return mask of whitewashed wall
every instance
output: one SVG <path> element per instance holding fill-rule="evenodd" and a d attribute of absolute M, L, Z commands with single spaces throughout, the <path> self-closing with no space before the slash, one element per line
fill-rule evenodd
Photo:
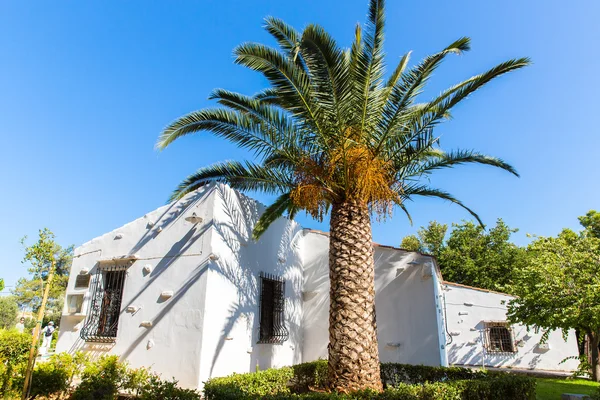
<path fill-rule="evenodd" d="M 75 250 L 74 258 L 67 291 L 67 299 L 70 294 L 87 293 L 82 311 L 87 312 L 90 293 L 86 290 L 74 290 L 75 279 L 82 268 L 89 269 L 91 274 L 95 273 L 99 261 L 134 254 L 139 258 L 129 267 L 125 281 L 116 343 L 110 344 L 85 343 L 79 336 L 86 315 L 70 315 L 66 306 L 61 322 L 61 328 L 57 346 L 57 352 L 83 350 L 96 354 L 116 354 L 127 360 L 133 367 L 146 366 L 167 378 L 176 377 L 184 387 L 196 387 L 198 383 L 208 269 L 207 257 L 210 253 L 211 233 L 209 226 L 212 216 L 214 199 L 210 187 L 189 195 L 181 201 L 160 208 L 122 227 L 84 244 Z M 205 221 L 194 225 L 183 219 L 194 212 Z M 162 291 L 173 290 L 174 296 L 166 300 L 159 297 Z M 136 313 L 129 313 L 124 310 L 131 305 L 141 307 Z M 140 325 L 144 321 L 151 321 L 154 326 L 147 328 Z M 145 264 L 151 267 L 149 274 L 143 271 Z"/>
<path fill-rule="evenodd" d="M 300 326 L 302 313 L 301 289 L 302 281 L 301 265 L 296 242 L 301 229 L 295 222 L 282 218 L 274 223 L 257 243 L 250 236 L 254 225 L 264 208 L 261 204 L 223 185 L 212 185 L 189 196 L 182 201 L 158 209 L 137 220 L 76 248 L 67 295 L 87 293 L 83 309 L 88 310 L 89 290 L 74 290 L 75 278 L 82 268 L 89 269 L 93 275 L 100 261 L 117 257 L 135 255 L 138 259 L 129 267 L 125 283 L 117 339 L 114 344 L 86 343 L 78 337 L 86 315 L 69 315 L 67 305 L 62 320 L 57 352 L 82 350 L 97 354 L 117 354 L 135 367 L 146 366 L 168 378 L 175 377 L 183 387 L 201 388 L 204 381 L 211 377 L 293 364 L 301 362 L 302 331 Z M 259 272 L 273 273 L 286 279 L 286 323 L 290 336 L 283 345 L 258 344 Z M 193 224 L 184 220 L 194 212 L 203 219 L 203 223 Z M 165 290 L 174 290 L 174 296 L 166 301 L 159 296 Z M 125 311 L 131 304 L 142 308 L 133 314 Z M 143 321 L 152 321 L 150 328 L 140 326 Z M 150 264 L 151 272 L 145 275 L 143 267 Z"/>
<path fill-rule="evenodd" d="M 549 335 L 549 351 L 539 347 L 542 332 L 536 333 L 532 330 L 528 332 L 524 325 L 512 325 L 515 335 L 515 341 L 521 343 L 516 354 L 486 354 L 484 359 L 482 336 L 481 331 L 484 327 L 483 321 L 506 321 L 506 303 L 512 298 L 508 295 L 471 288 L 445 282 L 445 299 L 447 310 L 448 331 L 451 333 L 452 343 L 447 347 L 449 363 L 455 365 L 470 365 L 481 366 L 483 360 L 487 366 L 542 370 L 571 371 L 577 369 L 578 360 L 569 360 L 563 364 L 559 363 L 565 358 L 578 355 L 577 344 L 574 331 L 570 331 L 566 343 L 562 336 L 562 331 L 554 331 Z"/>
<path fill-rule="evenodd" d="M 377 321 L 380 358 L 382 362 L 394 362 L 440 366 L 443 362 L 440 338 L 441 326 L 436 315 L 439 305 L 436 305 L 435 288 L 437 281 L 433 278 L 436 274 L 433 258 L 383 246 L 375 246 L 375 280 Z M 324 234 L 307 230 L 301 244 L 304 269 L 304 312 L 302 325 L 304 334 L 303 362 L 327 357 L 329 299 L 328 257 L 329 238 Z"/>
<path fill-rule="evenodd" d="M 302 305 L 301 299 L 302 273 L 297 242 L 301 229 L 297 223 L 282 218 L 273 223 L 257 243 L 251 239 L 252 228 L 265 206 L 223 185 L 218 185 L 215 196 L 214 226 L 211 244 L 212 252 L 219 257 L 210 267 L 206 292 L 207 297 L 204 334 L 202 338 L 202 355 L 200 384 L 211 377 L 228 375 L 234 372 L 246 372 L 301 363 L 302 333 L 301 327 Z M 267 344 L 257 344 L 259 323 L 259 275 L 260 271 L 284 277 L 286 281 L 285 323 L 289 333 L 289 339 L 281 345 Z"/>

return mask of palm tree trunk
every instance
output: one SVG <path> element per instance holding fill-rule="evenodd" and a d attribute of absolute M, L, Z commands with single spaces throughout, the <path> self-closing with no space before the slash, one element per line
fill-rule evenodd
<path fill-rule="evenodd" d="M 367 205 L 351 202 L 340 203 L 332 206 L 330 225 L 329 272 L 330 278 L 330 298 L 328 364 L 328 381 L 330 389 L 343 392 L 366 389 L 382 390 L 376 328 L 374 278 L 374 263 L 370 215 Z"/>

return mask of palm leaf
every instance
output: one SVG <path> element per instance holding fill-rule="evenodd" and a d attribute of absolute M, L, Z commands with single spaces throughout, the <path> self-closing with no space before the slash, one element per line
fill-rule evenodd
<path fill-rule="evenodd" d="M 271 224 L 284 215 L 285 211 L 292 216 L 297 210 L 290 197 L 290 192 L 281 195 L 269 206 L 268 206 L 259 219 L 253 229 L 252 235 L 254 240 L 258 240 Z"/>
<path fill-rule="evenodd" d="M 244 163 L 233 161 L 217 163 L 201 168 L 181 182 L 171 196 L 169 201 L 174 201 L 179 199 L 205 185 L 212 182 L 220 182 L 225 183 L 235 189 L 243 191 L 257 191 L 270 194 L 274 194 L 289 191 L 293 186 L 289 176 L 283 172 L 275 168 L 268 168 L 249 162 Z"/>
<path fill-rule="evenodd" d="M 464 209 L 475 218 L 482 227 L 484 227 L 484 225 L 478 214 L 464 204 L 449 193 L 442 190 L 437 189 L 428 187 L 424 185 L 412 185 L 405 188 L 400 194 L 403 199 L 410 200 L 416 196 L 429 197 L 433 197 L 438 198 L 449 201 L 459 206 Z"/>

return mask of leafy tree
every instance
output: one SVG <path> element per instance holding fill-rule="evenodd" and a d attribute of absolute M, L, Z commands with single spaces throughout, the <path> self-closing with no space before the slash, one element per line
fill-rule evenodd
<path fill-rule="evenodd" d="M 511 293 L 516 272 L 526 267 L 526 256 L 525 249 L 518 246 L 510 241 L 510 236 L 519 230 L 510 228 L 499 218 L 495 226 L 487 231 L 483 227 L 472 222 L 464 222 L 460 224 L 453 224 L 453 229 L 438 259 L 443 276 L 448 281 L 469 285 L 485 289 Z"/>
<path fill-rule="evenodd" d="M 429 186 L 426 177 L 434 171 L 467 163 L 484 164 L 504 169 L 516 175 L 516 171 L 504 161 L 473 151 L 442 151 L 434 131 L 436 125 L 449 118 L 451 109 L 478 89 L 500 75 L 526 66 L 530 61 L 525 58 L 509 60 L 449 88 L 430 101 L 422 102 L 417 99 L 434 72 L 447 56 L 470 50 L 470 39 L 463 37 L 413 67 L 409 67 L 409 54 L 404 55 L 389 76 L 385 79 L 384 42 L 384 0 L 371 0 L 366 27 L 357 26 L 350 49 L 342 49 L 321 26 L 310 24 L 301 33 L 277 18 L 266 18 L 266 29 L 280 45 L 278 49 L 255 43 L 244 43 L 235 49 L 235 62 L 263 74 L 271 86 L 253 97 L 217 88 L 210 97 L 224 107 L 204 109 L 181 117 L 164 129 L 156 145 L 162 150 L 179 138 L 195 132 L 209 131 L 253 153 L 254 161 L 219 163 L 202 168 L 183 181 L 172 195 L 172 199 L 177 199 L 213 181 L 225 182 L 235 189 L 280 195 L 263 213 L 252 234 L 256 239 L 279 217 L 286 213 L 292 217 L 302 209 L 318 220 L 330 212 L 330 268 L 329 385 L 334 390 L 381 389 L 374 309 L 374 267 L 371 226 L 371 214 L 390 215 L 395 205 L 407 213 L 405 202 L 419 196 L 438 197 L 467 208 L 449 193 Z"/>
<path fill-rule="evenodd" d="M 0 291 L 4 290 L 5 284 L 4 285 L 4 281 L 1 277 L 0 280 Z"/>
<path fill-rule="evenodd" d="M 18 307 L 16 302 L 13 297 L 5 296 L 0 298 L 0 328 L 6 329 L 10 329 L 15 325 L 18 314 Z"/>
<path fill-rule="evenodd" d="M 37 242 L 25 248 L 23 263 L 28 265 L 29 278 L 20 278 L 12 292 L 18 304 L 31 309 L 35 312 L 40 308 L 44 286 L 54 257 L 55 263 L 55 275 L 52 281 L 47 306 L 47 314 L 58 324 L 63 306 L 65 292 L 68 282 L 68 276 L 72 260 L 73 245 L 64 249 L 55 240 L 55 236 L 48 228 L 40 229 Z M 27 237 L 24 237 L 21 241 L 24 245 Z"/>
<path fill-rule="evenodd" d="M 420 251 L 436 256 L 443 276 L 448 281 L 482 288 L 510 293 L 515 271 L 524 268 L 526 264 L 526 250 L 510 242 L 510 236 L 518 229 L 511 229 L 499 218 L 494 226 L 487 232 L 482 225 L 469 221 L 458 224 L 453 224 L 448 239 L 444 241 L 447 229 L 447 225 L 440 224 L 435 221 L 430 222 L 427 228 L 421 227 L 417 236 L 413 235 L 406 236 L 402 241 L 401 247 L 413 251 Z"/>
<path fill-rule="evenodd" d="M 555 329 L 561 329 L 565 332 L 569 329 L 575 329 L 586 333 L 590 341 L 591 351 L 592 376 L 595 381 L 600 381 L 599 347 L 600 341 L 600 239 L 584 232 L 578 234 L 565 228 L 557 237 L 539 237 L 527 247 L 530 254 L 529 268 L 519 271 L 518 282 L 513 291 L 517 297 L 509 302 L 508 315 L 511 320 L 546 329 L 546 333 Z"/>
<path fill-rule="evenodd" d="M 418 234 L 420 241 L 422 245 L 422 251 L 428 254 L 430 254 L 436 257 L 439 257 L 443 249 L 444 245 L 444 240 L 448 227 L 446 224 L 441 224 L 436 221 L 431 221 L 427 228 L 423 228 L 419 229 Z"/>
<path fill-rule="evenodd" d="M 401 242 L 400 247 L 405 250 L 411 251 L 420 252 L 422 251 L 422 247 L 421 242 L 418 236 L 414 235 L 408 235 L 403 238 Z"/>
<path fill-rule="evenodd" d="M 444 246 L 444 240 L 447 230 L 447 225 L 438 223 L 437 221 L 431 221 L 427 227 L 421 227 L 418 231 L 417 235 L 409 235 L 403 238 L 401 244 L 401 248 L 412 251 L 417 251 L 429 254 L 438 258 Z"/>
<path fill-rule="evenodd" d="M 578 218 L 580 223 L 585 229 L 584 234 L 592 236 L 596 238 L 600 238 L 600 213 L 594 210 L 590 210 L 586 215 Z"/>

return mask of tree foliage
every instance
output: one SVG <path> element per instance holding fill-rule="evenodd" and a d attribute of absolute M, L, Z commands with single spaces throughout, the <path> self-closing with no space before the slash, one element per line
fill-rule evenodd
<path fill-rule="evenodd" d="M 593 236 L 591 237 L 600 238 L 600 212 L 595 210 L 591 210 L 584 216 L 578 217 L 579 222 L 584 228 L 583 234 Z"/>
<path fill-rule="evenodd" d="M 401 247 L 408 250 L 424 252 L 436 256 L 444 279 L 453 282 L 493 290 L 511 293 L 516 271 L 526 268 L 526 251 L 510 241 L 510 236 L 518 230 L 512 229 L 505 224 L 502 219 L 498 219 L 495 226 L 486 231 L 484 227 L 471 221 L 466 221 L 459 224 L 454 223 L 446 241 L 447 225 L 441 224 L 435 221 L 430 222 L 428 226 L 420 228 L 417 235 L 410 235 L 403 238 Z"/>
<path fill-rule="evenodd" d="M 26 360 L 30 349 L 31 341 L 31 336 L 25 333 L 21 333 L 16 330 L 8 330 L 0 329 L 0 396 L 4 395 L 10 387 L 12 381 L 15 376 L 15 368 Z"/>
<path fill-rule="evenodd" d="M 19 279 L 12 292 L 18 304 L 31 309 L 35 312 L 40 308 L 44 287 L 54 258 L 55 261 L 55 275 L 51 285 L 47 306 L 48 314 L 60 315 L 64 300 L 72 259 L 73 245 L 65 248 L 56 243 L 54 234 L 48 229 L 44 228 L 39 231 L 38 240 L 29 246 L 25 247 L 25 253 L 23 261 L 28 267 L 29 277 Z M 21 241 L 24 245 L 28 237 L 24 237 Z"/>
<path fill-rule="evenodd" d="M 453 228 L 445 245 L 438 258 L 443 275 L 446 280 L 491 290 L 512 293 L 515 276 L 516 272 L 526 267 L 526 257 L 525 250 L 510 241 L 511 235 L 518 231 L 507 226 L 502 219 L 498 219 L 495 226 L 486 231 L 483 227 L 472 222 L 464 222 L 460 224 L 453 224 Z"/>
<path fill-rule="evenodd" d="M 596 226 L 588 221 L 598 213 L 591 212 L 579 219 L 585 228 L 580 234 L 566 228 L 556 237 L 538 237 L 528 246 L 529 260 L 528 268 L 520 271 L 518 275 L 518 282 L 513 291 L 517 297 L 509 303 L 508 315 L 511 320 L 533 326 L 541 327 L 547 330 L 562 329 L 576 329 L 589 335 L 592 352 L 592 371 L 595 379 L 600 380 L 600 366 L 598 360 L 598 347 L 600 340 L 600 238 L 596 237 L 594 230 Z"/>
<path fill-rule="evenodd" d="M 7 329 L 12 328 L 16 324 L 16 320 L 18 315 L 18 307 L 14 297 L 10 296 L 4 296 L 0 298 L 0 328 Z"/>
<path fill-rule="evenodd" d="M 422 227 L 419 229 L 417 235 L 409 235 L 404 238 L 401 243 L 401 248 L 412 251 L 417 251 L 439 257 L 444 246 L 444 238 L 445 238 L 448 226 L 445 224 L 441 224 L 436 221 L 431 221 L 426 228 Z"/>

